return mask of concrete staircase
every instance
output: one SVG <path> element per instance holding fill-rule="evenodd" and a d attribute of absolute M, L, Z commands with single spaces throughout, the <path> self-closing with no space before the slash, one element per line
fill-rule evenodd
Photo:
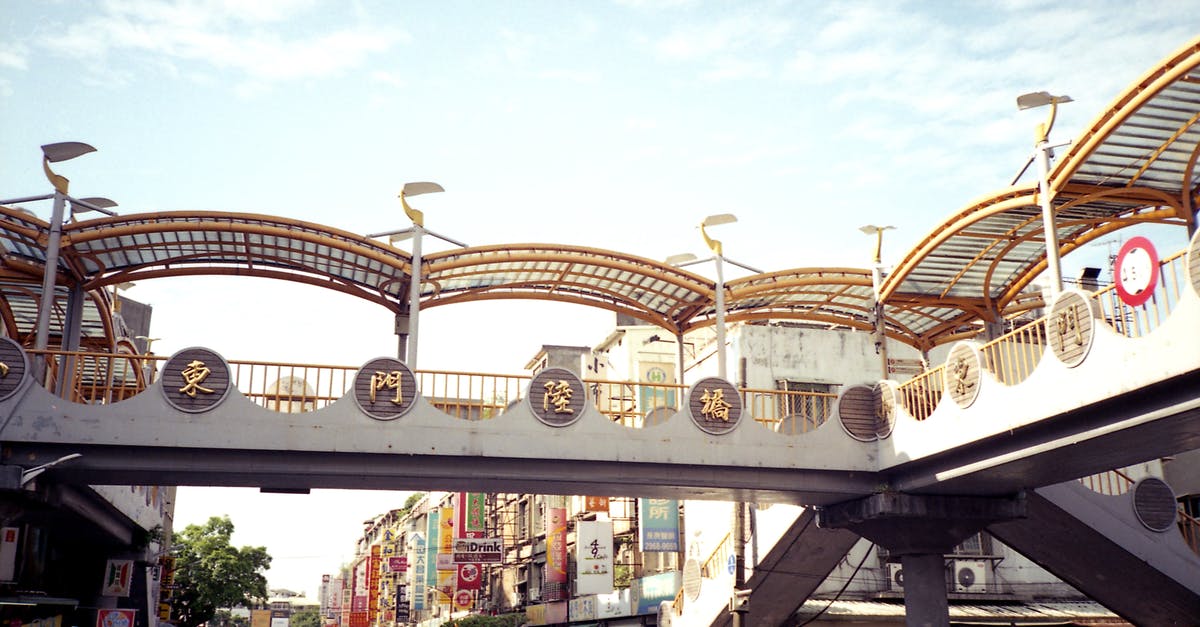
<path fill-rule="evenodd" d="M 1174 524 L 1160 532 L 1149 530 L 1136 516 L 1133 493 L 1110 497 L 1094 492 L 1076 480 L 1030 491 L 1027 495 L 1027 518 L 990 525 L 987 530 L 995 537 L 1127 620 L 1140 625 L 1195 625 L 1200 619 L 1200 558 L 1187 546 Z"/>

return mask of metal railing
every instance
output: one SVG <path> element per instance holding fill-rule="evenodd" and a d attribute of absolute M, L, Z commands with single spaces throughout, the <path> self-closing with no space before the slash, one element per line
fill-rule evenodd
<path fill-rule="evenodd" d="M 758 389 L 741 389 L 745 410 L 754 420 L 776 432 L 791 435 L 810 432 L 820 426 L 830 417 L 838 394 L 828 393 Z"/>
<path fill-rule="evenodd" d="M 231 384 L 251 401 L 271 411 L 298 413 L 321 409 L 346 396 L 352 390 L 359 367 L 322 364 L 276 363 L 263 361 L 229 360 Z M 74 351 L 29 351 L 45 357 L 50 365 L 44 387 L 65 398 L 84 404 L 108 404 L 129 398 L 142 391 L 153 379 L 167 357 Z M 491 419 L 525 399 L 530 376 L 448 371 L 416 371 L 417 383 L 423 397 L 440 410 L 461 420 Z M 610 420 L 634 429 L 660 424 L 679 411 L 688 389 L 680 384 L 656 384 L 624 381 L 584 380 L 596 409 Z M 781 433 L 792 434 L 809 432 L 829 419 L 837 394 L 827 393 L 740 389 L 748 418 Z"/>
<path fill-rule="evenodd" d="M 715 580 L 727 566 L 728 559 L 733 550 L 733 541 L 732 532 L 728 532 L 716 546 L 705 561 L 701 565 L 701 577 Z"/>
<path fill-rule="evenodd" d="M 273 411 L 284 413 L 299 413 L 324 408 L 345 395 L 352 387 L 358 369 L 334 365 L 306 364 L 292 364 L 237 360 L 228 362 L 231 370 L 231 383 L 251 401 Z"/>
<path fill-rule="evenodd" d="M 1115 469 L 1084 477 L 1079 480 L 1083 485 L 1098 493 L 1110 496 L 1116 496 L 1126 494 L 1136 482 L 1121 470 Z"/>
<path fill-rule="evenodd" d="M 417 371 L 418 387 L 423 397 L 438 409 L 459 419 L 478 420 L 494 418 L 523 399 L 530 377 L 525 375 L 507 375 L 469 372 L 431 371 Z"/>
<path fill-rule="evenodd" d="M 619 423 L 627 427 L 638 428 L 660 424 L 677 412 L 683 401 L 687 391 L 686 386 L 675 384 L 665 384 L 589 379 L 583 381 L 588 389 L 596 408 L 611 421 Z"/>
<path fill-rule="evenodd" d="M 924 420 L 930 416 L 942 397 L 944 386 L 943 374 L 945 369 L 944 364 L 928 370 L 897 386 L 897 392 L 900 403 L 910 416 L 919 421 Z"/>
<path fill-rule="evenodd" d="M 983 345 L 980 350 L 984 367 L 988 370 L 1000 381 L 1006 385 L 1014 385 L 1026 379 L 1037 366 L 1045 352 L 1045 325 L 1043 319 L 1038 319 L 1017 328 Z"/>
<path fill-rule="evenodd" d="M 1127 337 L 1140 337 L 1150 333 L 1165 321 L 1182 296 L 1184 288 L 1189 283 L 1185 249 L 1163 259 L 1160 263 L 1159 281 L 1151 298 L 1143 305 L 1132 307 L 1121 301 L 1115 285 L 1109 286 L 1096 292 L 1093 297 L 1099 305 L 1103 319 L 1113 330 Z"/>

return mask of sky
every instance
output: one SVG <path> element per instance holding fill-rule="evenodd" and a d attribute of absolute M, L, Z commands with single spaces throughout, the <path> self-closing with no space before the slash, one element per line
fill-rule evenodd
<path fill-rule="evenodd" d="M 0 1 L 0 199 L 47 193 L 38 146 L 58 141 L 85 141 L 99 151 L 56 166 L 76 195 L 116 199 L 119 214 L 179 210 L 217 210 L 288 216 L 362 234 L 408 227 L 396 196 L 407 181 L 436 181 L 447 191 L 412 199 L 432 230 L 468 244 L 559 243 L 610 249 L 656 259 L 683 252 L 705 253 L 697 225 L 706 214 L 735 213 L 739 222 L 712 228 L 728 258 L 769 271 L 810 266 L 868 266 L 874 241 L 858 230 L 865 224 L 894 225 L 886 235 L 882 261 L 893 264 L 949 214 L 1010 183 L 1032 152 L 1033 132 L 1046 110 L 1017 111 L 1017 95 L 1044 90 L 1073 97 L 1061 110 L 1051 141 L 1069 141 L 1147 70 L 1200 33 L 1200 17 L 1190 0 L 997 1 L 993 2 L 636 0 L 576 2 L 411 2 L 318 0 Z M 375 306 L 316 288 L 254 279 L 227 277 L 145 280 L 124 294 L 153 306 L 154 352 L 167 355 L 189 346 L 209 347 L 228 358 L 356 365 L 396 351 L 391 315 Z M 262 495 L 252 490 L 182 488 L 177 501 L 177 526 L 228 513 L 236 526 L 235 544 L 266 546 L 275 557 L 269 585 L 315 593 L 320 577 L 349 559 L 363 519 L 402 504 L 404 494 L 326 491 L 306 496 Z M 421 316 L 420 368 L 518 373 L 542 344 L 594 345 L 612 329 L 613 314 L 561 304 L 508 302 L 429 309 Z M 1098 244 L 1078 253 L 1094 264 L 1110 252 Z M 426 252 L 450 246 L 427 237 Z M 48 205 L 28 206 L 48 218 Z"/>

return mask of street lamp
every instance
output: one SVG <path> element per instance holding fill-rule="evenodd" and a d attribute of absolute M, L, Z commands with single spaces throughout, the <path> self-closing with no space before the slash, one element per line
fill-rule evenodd
<path fill-rule="evenodd" d="M 1062 281 L 1058 240 L 1049 185 L 1049 162 L 1054 147 L 1049 144 L 1048 137 L 1056 118 L 1057 105 L 1073 101 L 1066 95 L 1054 96 L 1045 91 L 1022 94 L 1017 99 L 1018 110 L 1023 110 L 1050 105 L 1048 121 L 1036 127 L 1034 158 L 1037 162 L 1039 177 L 1039 198 L 1042 211 L 1043 224 L 1049 280 L 1048 285 L 1051 295 L 1057 295 L 1062 289 Z"/>
<path fill-rule="evenodd" d="M 861 231 L 869 235 L 875 234 L 875 244 L 872 267 L 872 282 L 874 301 L 874 328 L 876 353 L 880 355 L 882 367 L 882 379 L 887 380 L 889 376 L 888 361 L 886 341 L 886 323 L 884 306 L 880 298 L 883 276 L 883 268 L 881 254 L 883 231 L 895 229 L 894 225 L 878 226 L 871 224 L 860 227 Z"/>
<path fill-rule="evenodd" d="M 366 236 L 370 238 L 389 236 L 389 243 L 394 245 L 405 239 L 412 238 L 411 271 L 408 310 L 407 338 L 401 340 L 402 344 L 398 353 L 407 353 L 406 363 L 410 369 L 416 370 L 417 364 L 418 339 L 422 254 L 422 236 L 428 234 L 460 247 L 467 248 L 466 244 L 424 228 L 424 213 L 411 207 L 407 201 L 408 197 L 424 194 L 444 192 L 444 188 L 439 184 L 431 182 L 410 182 L 405 184 L 399 195 L 402 207 L 413 224 L 410 228 L 373 234 Z"/>
<path fill-rule="evenodd" d="M 22 488 L 35 478 L 46 471 L 46 470 L 59 464 L 68 461 L 81 457 L 83 454 L 75 453 L 71 453 L 50 462 L 24 470 L 21 475 L 20 482 Z"/>
<path fill-rule="evenodd" d="M 708 227 L 737 222 L 737 218 L 732 214 L 717 214 L 706 217 L 699 225 L 700 230 L 706 244 L 713 253 L 713 257 L 698 259 L 694 254 L 686 253 L 669 256 L 665 261 L 671 265 L 682 267 L 711 261 L 715 262 L 716 275 L 715 292 L 715 319 L 718 367 L 718 376 L 723 379 L 727 377 L 727 371 L 725 347 L 725 313 L 723 263 L 727 262 L 757 274 L 763 271 L 727 258 L 723 254 L 723 246 L 721 241 L 710 237 L 706 229 Z"/>
<path fill-rule="evenodd" d="M 713 253 L 713 258 L 699 259 L 688 253 L 669 256 L 665 262 L 681 267 L 714 260 L 716 272 L 715 295 L 715 316 L 718 368 L 718 377 L 727 379 L 727 368 L 725 338 L 725 311 L 723 265 L 726 261 L 754 273 L 762 273 L 762 271 L 727 258 L 723 254 L 723 243 L 709 236 L 707 227 L 737 222 L 737 218 L 732 214 L 715 214 L 707 217 L 698 225 L 706 244 Z M 734 627 L 741 627 L 743 608 L 736 602 L 749 594 L 743 587 L 745 583 L 745 526 L 746 504 L 743 500 L 734 503 L 731 528 L 734 557 L 734 577 L 730 608 Z M 680 368 L 682 373 L 682 338 L 680 338 Z"/>
<path fill-rule="evenodd" d="M 80 142 L 63 142 L 40 146 L 43 153 L 43 170 L 48 180 L 54 188 L 52 213 L 50 220 L 50 229 L 46 247 L 41 298 L 37 318 L 34 347 L 35 351 L 43 351 L 48 347 L 50 317 L 53 306 L 57 281 L 57 270 L 61 241 L 65 202 L 68 198 L 69 179 L 50 170 L 50 164 L 73 159 L 96 150 L 93 146 Z M 45 355 L 39 355 L 36 361 L 35 371 L 39 378 L 45 374 Z"/>

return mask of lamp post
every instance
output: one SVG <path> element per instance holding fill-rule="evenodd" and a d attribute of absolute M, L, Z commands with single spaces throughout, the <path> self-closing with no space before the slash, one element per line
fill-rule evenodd
<path fill-rule="evenodd" d="M 889 378 L 888 358 L 886 340 L 886 323 L 884 305 L 880 299 L 883 275 L 883 268 L 881 256 L 882 240 L 884 231 L 896 228 L 890 225 L 884 226 L 866 225 L 859 228 L 868 235 L 875 234 L 875 244 L 872 265 L 872 282 L 874 301 L 873 307 L 874 313 L 874 320 L 875 348 L 881 359 L 882 379 L 885 380 Z"/>
<path fill-rule="evenodd" d="M 407 352 L 406 365 L 415 370 L 417 366 L 419 315 L 421 287 L 422 246 L 423 236 L 427 234 L 460 247 L 467 248 L 466 244 L 424 228 L 424 215 L 422 211 L 412 208 L 407 202 L 407 197 L 430 193 L 444 192 L 444 188 L 439 184 L 431 182 L 410 182 L 405 184 L 399 195 L 402 207 L 413 224 L 410 228 L 373 234 L 366 236 L 370 238 L 389 236 L 389 243 L 395 244 L 409 237 L 413 238 L 409 292 L 407 333 L 403 334 L 398 352 L 402 358 Z M 400 334 L 400 324 L 397 324 L 397 333 Z"/>
<path fill-rule="evenodd" d="M 43 153 L 43 171 L 54 189 L 52 211 L 49 223 L 50 228 L 46 245 L 42 289 L 36 323 L 34 347 L 35 351 L 43 351 L 48 347 L 50 317 L 54 302 L 57 282 L 57 270 L 61 241 L 63 220 L 66 201 L 68 197 L 69 181 L 66 177 L 51 171 L 50 164 L 73 159 L 96 150 L 93 146 L 81 142 L 63 142 L 40 146 Z M 45 373 L 45 356 L 39 354 L 35 360 L 35 373 L 40 379 Z"/>
<path fill-rule="evenodd" d="M 717 214 L 706 217 L 699 226 L 702 235 L 713 256 L 707 259 L 697 259 L 691 254 L 674 255 L 667 258 L 667 263 L 681 267 L 714 260 L 716 276 L 714 301 L 718 367 L 718 377 L 727 380 L 727 367 L 725 337 L 725 311 L 723 265 L 726 261 L 754 273 L 762 273 L 762 271 L 724 257 L 722 242 L 710 237 L 705 228 L 737 222 L 737 218 L 732 214 Z M 749 592 L 742 589 L 745 583 L 745 525 L 746 503 L 740 501 L 733 503 L 732 542 L 735 561 L 733 587 L 730 604 L 733 627 L 741 627 L 744 609 L 741 605 Z M 679 349 L 682 356 L 682 337 Z"/>
<path fill-rule="evenodd" d="M 1022 94 L 1017 99 L 1018 110 L 1024 110 L 1049 105 L 1050 109 L 1047 122 L 1036 127 L 1034 158 L 1037 162 L 1039 178 L 1039 200 L 1041 205 L 1048 272 L 1049 276 L 1048 286 L 1052 296 L 1057 295 L 1062 289 L 1062 280 L 1058 241 L 1052 199 L 1049 184 L 1049 170 L 1050 158 L 1054 147 L 1049 144 L 1048 138 L 1056 117 L 1057 105 L 1073 101 L 1068 95 L 1054 96 L 1045 91 Z"/>
<path fill-rule="evenodd" d="M 725 347 L 725 311 L 723 263 L 727 262 L 754 273 L 759 273 L 763 271 L 724 257 L 722 241 L 711 238 L 706 231 L 706 227 L 737 222 L 737 218 L 732 214 L 717 214 L 706 217 L 699 226 L 702 235 L 706 244 L 713 253 L 712 257 L 700 259 L 689 253 L 673 255 L 666 259 L 666 263 L 679 267 L 689 266 L 710 261 L 714 262 L 716 275 L 715 290 L 715 327 L 717 347 L 718 373 L 719 378 L 727 378 L 727 367 Z"/>

